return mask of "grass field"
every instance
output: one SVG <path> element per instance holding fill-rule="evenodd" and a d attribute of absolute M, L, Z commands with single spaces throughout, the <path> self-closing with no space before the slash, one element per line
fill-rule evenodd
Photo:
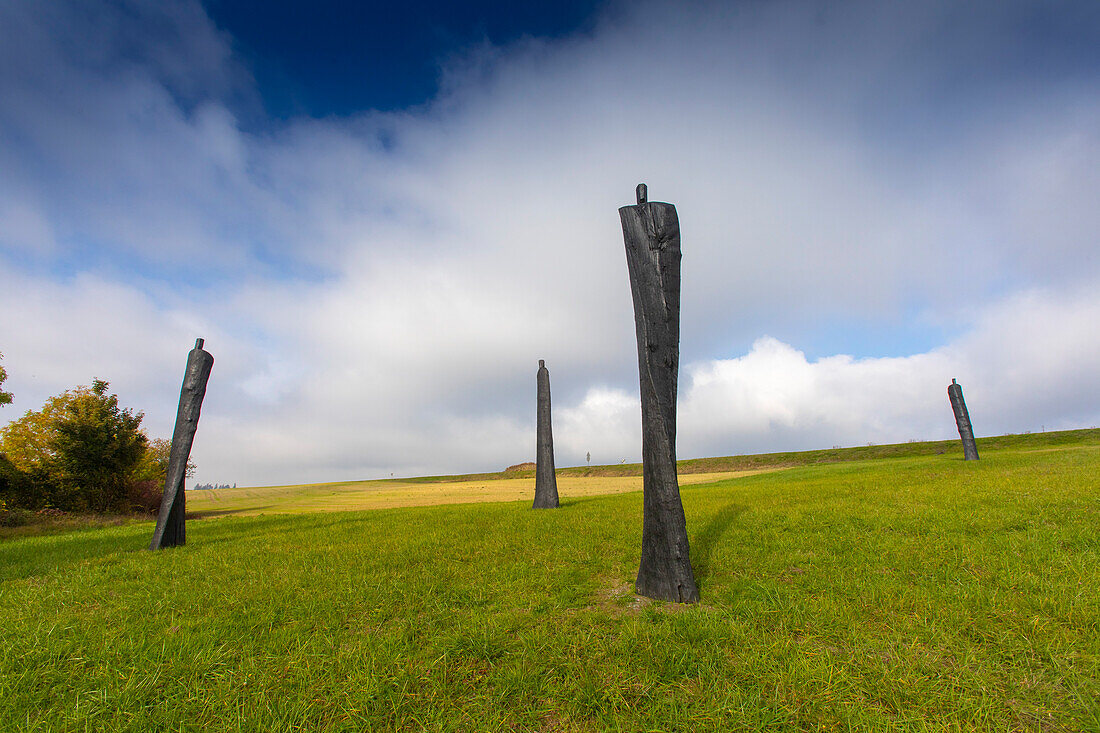
<path fill-rule="evenodd" d="M 804 465 L 682 489 L 702 604 L 685 606 L 636 599 L 630 590 L 640 547 L 641 493 L 566 498 L 559 510 L 532 511 L 524 501 L 288 515 L 234 516 L 189 522 L 187 547 L 150 554 L 148 521 L 0 542 L 0 730 L 518 730 L 523 731 L 696 730 L 1100 731 L 1100 443 L 1093 430 L 1073 436 L 983 445 L 980 463 L 963 463 L 956 443 L 948 451 Z"/>

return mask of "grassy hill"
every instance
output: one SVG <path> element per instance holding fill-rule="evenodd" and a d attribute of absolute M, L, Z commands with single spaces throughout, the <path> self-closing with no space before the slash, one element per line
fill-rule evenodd
<path fill-rule="evenodd" d="M 689 459 L 677 461 L 678 475 L 788 467 L 852 461 L 939 455 L 962 453 L 961 442 L 957 439 L 938 441 L 918 441 L 896 444 L 871 445 L 814 450 Z M 1083 429 L 994 436 L 976 439 L 979 455 L 985 450 L 1026 450 L 1100 443 L 1100 428 Z M 534 478 L 534 469 L 526 470 L 389 479 L 393 481 L 422 483 L 527 478 Z M 641 476 L 641 463 L 558 468 L 556 476 L 596 477 Z"/>
<path fill-rule="evenodd" d="M 535 471 L 512 468 L 501 472 L 427 477 L 332 482 L 328 483 L 191 491 L 188 495 L 188 517 L 199 518 L 234 515 L 285 514 L 448 504 L 532 500 Z M 960 441 L 943 441 L 682 460 L 677 464 L 682 487 L 797 466 L 921 456 L 962 454 Z M 641 464 L 614 465 L 561 468 L 556 471 L 559 493 L 565 499 L 642 490 Z M 979 450 L 1035 450 L 1100 443 L 1100 430 L 1078 430 L 980 439 Z"/>
<path fill-rule="evenodd" d="M 568 498 L 559 510 L 531 511 L 527 501 L 190 521 L 186 548 L 147 553 L 150 522 L 0 541 L 0 730 L 492 730 L 513 731 L 693 730 L 1100 730 L 1100 439 L 1095 430 L 980 440 L 981 462 L 963 462 L 955 441 L 941 455 L 918 444 L 867 447 L 919 452 L 887 458 L 846 449 L 851 460 L 836 462 L 828 451 L 759 459 L 792 467 L 682 489 L 701 603 L 694 606 L 649 602 L 631 593 L 640 544 L 641 493 Z"/>

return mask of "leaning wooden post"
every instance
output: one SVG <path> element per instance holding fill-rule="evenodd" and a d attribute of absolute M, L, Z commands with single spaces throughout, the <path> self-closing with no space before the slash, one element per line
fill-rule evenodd
<path fill-rule="evenodd" d="M 976 444 L 968 412 L 962 392 L 961 386 L 957 384 L 956 380 L 952 378 L 952 383 L 948 387 L 948 393 L 958 429 L 964 447 L 964 460 L 979 460 Z"/>
<path fill-rule="evenodd" d="M 186 469 L 213 361 L 212 355 L 203 349 L 204 339 L 196 339 L 195 347 L 189 354 L 181 391 L 162 501 L 150 549 L 185 545 L 185 479 Z"/>
<path fill-rule="evenodd" d="M 537 374 L 537 438 L 535 494 L 533 508 L 558 508 L 559 500 L 556 483 L 551 416 L 551 401 L 549 375 L 544 360 L 539 360 L 539 368 Z"/>
<path fill-rule="evenodd" d="M 675 446 L 679 344 L 680 266 L 681 255 L 679 225 L 675 207 L 669 203 L 648 202 L 645 183 L 637 186 L 637 205 L 619 208 L 634 306 L 639 366 L 642 421 L 643 486 L 643 527 L 641 560 L 636 582 L 638 595 L 678 602 L 697 602 L 699 597 L 690 562 L 686 522 L 678 487 Z"/>

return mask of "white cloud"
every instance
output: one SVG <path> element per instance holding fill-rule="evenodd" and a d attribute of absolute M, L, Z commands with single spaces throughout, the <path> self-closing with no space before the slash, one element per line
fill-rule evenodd
<path fill-rule="evenodd" d="M 1100 425 L 1100 392 L 1080 390 L 1100 369 L 1100 341 L 1090 335 L 1100 315 L 1100 290 L 1066 293 L 1031 292 L 994 304 L 979 314 L 974 328 L 956 340 L 929 352 L 900 357 L 856 359 L 843 354 L 812 360 L 796 348 L 770 337 L 757 338 L 748 354 L 732 359 L 710 360 L 687 365 L 681 374 L 678 422 L 678 446 L 681 457 L 736 454 L 948 438 L 957 435 L 945 388 L 954 377 L 962 384 L 978 436 Z M 588 449 L 607 463 L 612 456 L 640 459 L 639 406 L 636 390 L 593 388 L 579 405 L 556 411 L 557 445 L 576 464 Z"/>

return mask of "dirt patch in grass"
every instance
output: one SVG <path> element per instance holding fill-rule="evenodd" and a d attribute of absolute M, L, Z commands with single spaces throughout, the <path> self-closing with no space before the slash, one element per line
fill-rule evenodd
<path fill-rule="evenodd" d="M 693 609 L 706 607 L 702 604 L 693 604 L 668 602 L 637 595 L 632 583 L 607 579 L 595 593 L 596 602 L 586 607 L 585 610 L 601 611 L 614 618 L 637 615 L 647 608 L 662 614 L 675 614 L 687 612 Z"/>

